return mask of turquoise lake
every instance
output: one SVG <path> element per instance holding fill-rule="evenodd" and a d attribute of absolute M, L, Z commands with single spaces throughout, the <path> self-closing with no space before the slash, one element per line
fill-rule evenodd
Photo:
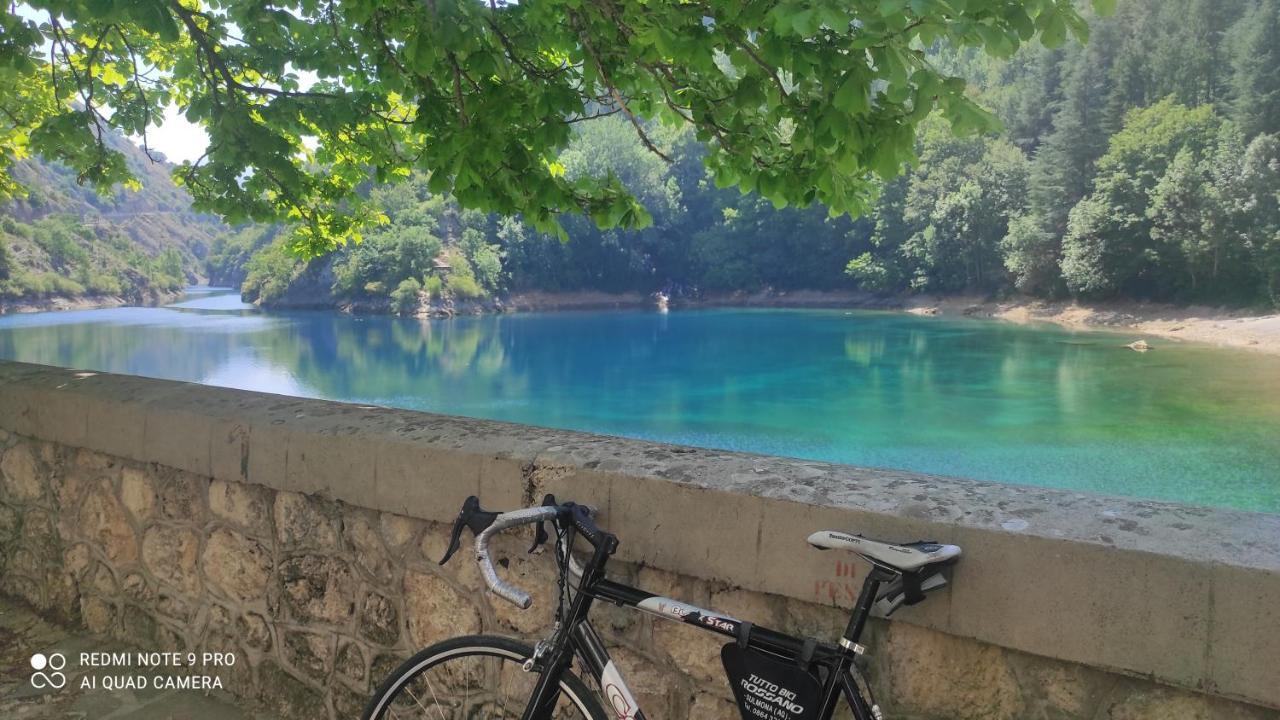
<path fill-rule="evenodd" d="M 165 378 L 286 394 L 407 408 L 702 446 L 1196 504 L 1280 512 L 1280 357 L 1157 339 L 1147 354 L 1124 348 L 1133 336 L 867 311 L 726 309 L 671 312 L 616 311 L 502 315 L 429 321 L 325 312 L 263 312 L 241 304 L 235 295 L 208 293 L 167 308 L 116 308 L 0 317 L 0 358 Z"/>

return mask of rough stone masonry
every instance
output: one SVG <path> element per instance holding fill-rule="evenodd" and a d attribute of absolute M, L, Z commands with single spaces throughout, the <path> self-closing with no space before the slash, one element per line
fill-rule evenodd
<path fill-rule="evenodd" d="M 0 380 L 0 448 L 0 592 L 28 603 L 50 618 L 149 650 L 233 652 L 241 661 L 221 673 L 227 690 L 281 718 L 356 718 L 378 680 L 416 649 L 457 634 L 487 632 L 534 640 L 547 632 L 555 589 L 553 563 L 544 555 L 527 555 L 528 537 L 504 536 L 495 546 L 506 576 L 534 594 L 534 607 L 523 612 L 489 595 L 465 553 L 440 568 L 448 527 L 440 521 L 456 512 L 455 497 L 443 497 L 427 519 L 365 506 L 324 491 L 300 492 L 251 462 L 229 463 L 240 480 L 87 448 L 55 438 L 42 428 L 58 415 L 13 419 L 13 383 Z M 1256 719 L 1280 717 L 1276 710 L 1082 663 L 1016 650 L 908 622 L 875 621 L 871 629 L 874 686 L 888 717 L 927 719 L 1001 718 Z M 718 657 L 721 638 L 624 610 L 601 605 L 594 618 L 650 718 L 736 719 Z M 672 571 L 632 554 L 610 566 L 622 581 L 794 633 L 835 639 L 847 620 L 847 611 L 819 585 L 790 594 L 759 591 L 738 578 Z M 573 489 L 573 466 L 550 462 L 542 455 L 523 463 L 502 497 L 513 506 L 551 488 L 564 495 Z M 858 574 L 853 559 L 826 557 L 838 574 Z M 616 496 L 601 524 L 621 517 Z M 623 544 L 643 545 L 645 538 L 622 531 Z M 215 437 L 236 436 L 219 424 Z M 478 457 L 478 466 L 499 457 Z M 468 471 L 455 462 L 450 473 Z"/>

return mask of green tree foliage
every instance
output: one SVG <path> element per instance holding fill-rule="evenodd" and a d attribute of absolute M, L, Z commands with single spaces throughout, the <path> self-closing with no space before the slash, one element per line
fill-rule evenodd
<path fill-rule="evenodd" d="M 1009 56 L 1033 37 L 1055 46 L 1087 32 L 1072 0 L 1004 0 L 781 3 L 733 0 L 681 3 L 622 0 L 612 3 L 349 0 L 278 7 L 253 0 L 223 0 L 212 5 L 182 0 L 29 1 L 48 17 L 37 22 L 0 7 L 1 186 L 10 194 L 18 189 L 6 166 L 32 152 L 66 163 L 85 182 L 106 190 L 133 177 L 122 155 L 103 143 L 107 128 L 141 136 L 170 101 L 210 132 L 209 152 L 176 172 L 201 208 L 231 219 L 291 223 L 296 229 L 288 241 L 294 250 L 318 254 L 359 235 L 378 215 L 356 192 L 371 174 L 381 183 L 404 179 L 414 169 L 431 173 L 431 191 L 450 194 L 462 207 L 523 217 L 541 232 L 556 231 L 555 214 L 582 211 L 601 227 L 644 227 L 650 214 L 609 174 L 570 176 L 556 158 L 570 143 L 575 121 L 606 113 L 624 116 L 650 150 L 658 150 L 643 119 L 688 126 L 705 145 L 704 161 L 717 183 L 757 192 L 776 204 L 823 203 L 834 214 L 869 209 L 877 176 L 892 177 L 912 158 L 914 128 L 936 108 L 959 133 L 990 128 L 989 116 L 968 97 L 964 81 L 936 70 L 923 49 L 943 42 Z"/>
<path fill-rule="evenodd" d="M 1098 161 L 1093 193 L 1073 209 L 1063 247 L 1063 273 L 1069 289 L 1083 294 L 1103 297 L 1122 293 L 1144 297 L 1174 298 L 1181 293 L 1183 280 L 1189 276 L 1186 256 L 1170 245 L 1159 242 L 1160 234 L 1153 235 L 1151 208 L 1161 179 L 1179 154 L 1188 156 L 1184 163 L 1198 165 L 1214 150 L 1222 123 L 1210 105 L 1187 109 L 1170 97 L 1148 108 L 1130 112 L 1121 131 L 1112 137 L 1107 153 Z M 1186 183 L 1181 178 L 1170 183 Z"/>
<path fill-rule="evenodd" d="M 1231 116 L 1248 138 L 1257 134 L 1280 132 L 1280 0 L 1260 0 L 1232 27 L 1230 49 L 1230 102 Z"/>
<path fill-rule="evenodd" d="M 1000 240 L 1005 236 L 1010 217 L 1022 210 L 1029 166 L 1024 154 L 1008 142 L 984 138 L 959 139 L 934 126 L 921 135 L 920 168 L 910 174 L 900 203 L 893 203 L 880 215 L 876 238 L 878 260 L 858 258 L 848 271 L 881 287 L 889 277 L 907 277 L 910 289 L 938 292 L 993 291 L 1005 284 L 1006 274 L 1000 250 Z"/>
<path fill-rule="evenodd" d="M 75 297 L 88 294 L 123 297 L 134 302 L 144 302 L 179 289 L 186 283 L 188 266 L 182 254 L 172 247 L 156 256 L 150 256 L 136 243 L 111 225 L 85 225 L 78 216 L 63 214 L 52 214 L 27 222 L 10 217 L 0 217 L 0 297 L 28 300 L 54 296 Z"/>
<path fill-rule="evenodd" d="M 278 239 L 252 255 L 245 269 L 245 279 L 242 286 L 243 296 L 247 301 L 269 304 L 277 301 L 284 297 L 291 284 L 301 271 L 304 263 L 291 253 L 285 243 Z"/>
<path fill-rule="evenodd" d="M 419 296 L 422 286 L 417 278 L 412 277 L 402 280 L 390 296 L 392 310 L 398 314 L 404 314 L 410 312 L 417 307 Z"/>
<path fill-rule="evenodd" d="M 245 279 L 248 264 L 253 254 L 271 243 L 279 232 L 279 226 L 246 225 L 219 236 L 212 243 L 204 263 L 211 285 L 222 285 L 239 286 Z"/>
<path fill-rule="evenodd" d="M 1013 215 L 1008 221 L 1007 232 L 1000 244 L 1005 266 L 1011 275 L 1014 286 L 1020 291 L 1032 295 L 1053 295 L 1060 281 L 1059 263 L 1061 246 L 1059 236 L 1045 229 L 1043 222 L 1033 213 Z"/>
<path fill-rule="evenodd" d="M 1239 192 L 1228 207 L 1236 216 L 1242 216 L 1243 235 L 1258 259 L 1257 265 L 1260 274 L 1261 286 L 1273 303 L 1280 308 L 1280 134 L 1259 135 L 1249 144 L 1241 167 Z"/>

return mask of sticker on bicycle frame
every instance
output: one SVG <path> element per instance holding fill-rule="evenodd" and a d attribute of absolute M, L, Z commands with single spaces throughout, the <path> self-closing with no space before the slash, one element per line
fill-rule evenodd
<path fill-rule="evenodd" d="M 631 720 L 642 717 L 639 713 L 638 705 L 619 673 L 615 664 L 610 660 L 603 670 L 600 681 L 608 706 L 618 720 Z"/>
<path fill-rule="evenodd" d="M 752 650 L 745 650 L 735 643 L 728 643 L 722 649 L 721 654 L 723 663 L 743 720 L 812 720 L 818 717 L 821 698 L 821 687 L 817 678 L 794 663 L 781 661 Z"/>
<path fill-rule="evenodd" d="M 641 601 L 636 605 L 638 609 L 658 616 L 712 629 L 725 633 L 732 633 L 736 631 L 739 621 L 731 617 L 720 615 L 714 612 L 665 597 L 655 596 Z"/>

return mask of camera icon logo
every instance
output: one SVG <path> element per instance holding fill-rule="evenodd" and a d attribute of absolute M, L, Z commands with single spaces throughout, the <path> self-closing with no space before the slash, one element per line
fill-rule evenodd
<path fill-rule="evenodd" d="M 66 659 L 63 654 L 55 652 L 47 656 L 42 653 L 35 653 L 29 661 L 34 671 L 30 680 L 33 687 L 37 689 L 60 689 L 66 685 L 66 676 L 62 671 L 66 665 Z"/>

